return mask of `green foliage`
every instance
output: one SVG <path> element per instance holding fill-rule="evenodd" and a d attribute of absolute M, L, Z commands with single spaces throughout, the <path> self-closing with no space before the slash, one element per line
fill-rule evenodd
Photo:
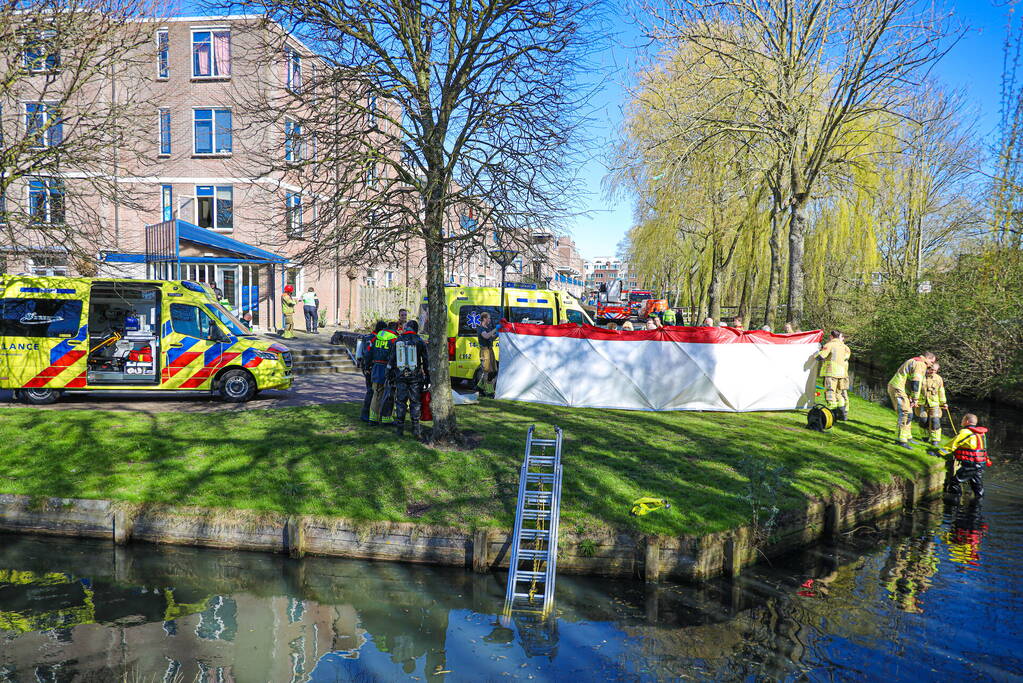
<path fill-rule="evenodd" d="M 999 396 L 1023 400 L 1023 254 L 1013 249 L 992 249 L 981 254 L 961 256 L 953 269 L 933 275 L 931 292 L 923 295 L 904 287 L 877 297 L 875 310 L 864 326 L 853 333 L 859 347 L 877 364 L 886 369 L 895 367 L 907 358 L 929 349 L 937 355 L 946 384 L 952 392 L 984 398 Z"/>

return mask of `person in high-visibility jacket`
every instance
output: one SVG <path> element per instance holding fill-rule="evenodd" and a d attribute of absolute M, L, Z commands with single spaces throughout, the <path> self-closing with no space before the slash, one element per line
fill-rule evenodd
<path fill-rule="evenodd" d="M 896 444 L 907 449 L 911 449 L 910 442 L 912 438 L 912 420 L 914 411 L 919 402 L 923 384 L 927 368 L 936 362 L 936 356 L 929 351 L 923 354 L 909 359 L 899 366 L 898 370 L 888 383 L 888 392 L 893 408 L 897 411 Z"/>
<path fill-rule="evenodd" d="M 294 314 L 296 306 L 296 301 L 292 295 L 294 289 L 292 285 L 285 285 L 281 299 L 282 312 L 284 320 L 284 325 L 281 338 L 295 338 L 294 327 Z"/>
<path fill-rule="evenodd" d="M 662 317 L 662 321 L 664 325 L 676 325 L 677 316 L 675 310 L 670 307 L 663 311 Z"/>
<path fill-rule="evenodd" d="M 829 341 L 823 346 L 816 356 L 822 362 L 820 368 L 820 375 L 823 379 L 826 406 L 831 410 L 836 420 L 848 420 L 848 389 L 849 385 L 848 370 L 848 365 L 851 352 L 849 348 L 844 342 L 844 334 L 838 330 L 831 330 Z"/>
<path fill-rule="evenodd" d="M 929 434 L 929 442 L 933 445 L 938 445 L 941 438 L 941 423 L 942 411 L 947 409 L 947 401 L 943 379 L 938 373 L 940 366 L 936 361 L 926 372 L 922 390 L 919 408 L 922 423 Z"/>
<path fill-rule="evenodd" d="M 388 323 L 387 327 L 377 334 L 371 352 L 371 378 L 373 390 L 373 395 L 370 407 L 370 424 L 392 423 L 393 397 L 388 379 L 387 367 L 392 344 L 398 336 L 395 331 L 396 323 Z"/>
<path fill-rule="evenodd" d="M 968 481 L 977 499 L 984 496 L 983 479 L 983 471 L 990 463 L 986 442 L 987 428 L 978 425 L 978 419 L 976 415 L 968 413 L 963 418 L 960 431 L 949 445 L 953 457 L 960 465 L 949 483 L 948 492 L 950 497 L 958 499 L 962 491 L 962 484 Z"/>

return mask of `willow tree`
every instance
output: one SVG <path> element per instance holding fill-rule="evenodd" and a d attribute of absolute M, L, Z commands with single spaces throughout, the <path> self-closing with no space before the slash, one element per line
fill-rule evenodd
<path fill-rule="evenodd" d="M 726 90 L 711 112 L 688 119 L 685 136 L 699 144 L 713 144 L 724 134 L 752 135 L 769 143 L 776 151 L 784 205 L 788 211 L 788 317 L 798 325 L 803 315 L 804 279 L 804 249 L 808 226 L 807 211 L 815 192 L 833 165 L 847 162 L 851 149 L 844 144 L 843 130 L 879 112 L 898 112 L 915 93 L 911 86 L 948 48 L 948 19 L 931 13 L 917 13 L 919 5 L 911 0 L 731 0 L 667 0 L 653 9 L 658 24 L 652 30 L 658 39 L 682 43 L 695 54 L 713 62 L 729 74 L 718 85 Z"/>
<path fill-rule="evenodd" d="M 425 0 L 410 3 L 403 0 L 240 0 L 231 6 L 264 16 L 316 53 L 310 69 L 303 69 L 301 88 L 286 88 L 278 102 L 267 103 L 265 127 L 273 127 L 284 139 L 288 117 L 317 147 L 300 165 L 289 192 L 317 198 L 319 216 L 304 228 L 296 258 L 313 260 L 339 252 L 360 256 L 385 253 L 410 239 L 424 245 L 429 315 L 427 330 L 433 388 L 434 439 L 457 433 L 449 380 L 445 296 L 445 262 L 452 250 L 469 241 L 490 247 L 521 240 L 537 231 L 555 232 L 575 197 L 573 141 L 582 114 L 576 77 L 592 44 L 582 30 L 590 20 L 589 0 Z M 297 162 L 280 154 L 265 160 L 268 175 L 288 173 Z M 279 50 L 278 74 L 294 59 L 294 52 Z"/>
<path fill-rule="evenodd" d="M 755 230 L 765 195 L 762 151 L 749 136 L 733 131 L 715 138 L 713 145 L 703 143 L 688 124 L 694 116 L 726 114 L 717 109 L 731 86 L 721 86 L 728 76 L 714 59 L 699 58 L 683 44 L 664 55 L 662 60 L 641 75 L 639 88 L 629 103 L 623 139 L 616 151 L 611 180 L 613 188 L 633 193 L 639 200 L 639 223 L 631 235 L 632 245 L 642 245 L 656 238 L 661 248 L 634 249 L 629 258 L 646 274 L 664 267 L 667 258 L 678 275 L 699 273 L 705 287 L 700 296 L 701 305 L 705 293 L 707 310 L 713 318 L 719 316 L 726 275 L 749 230 Z"/>

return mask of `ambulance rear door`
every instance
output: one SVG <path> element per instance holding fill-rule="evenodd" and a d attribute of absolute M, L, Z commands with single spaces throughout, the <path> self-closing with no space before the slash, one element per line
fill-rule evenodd
<path fill-rule="evenodd" d="M 13 388 L 84 388 L 86 384 L 88 347 L 88 308 L 89 286 L 87 279 L 72 278 L 16 276 L 5 279 L 0 308 L 0 384 Z"/>

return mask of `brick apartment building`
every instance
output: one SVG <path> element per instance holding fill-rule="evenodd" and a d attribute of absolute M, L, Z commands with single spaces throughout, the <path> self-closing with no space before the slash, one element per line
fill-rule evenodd
<path fill-rule="evenodd" d="M 299 180 L 285 171 L 267 172 L 267 155 L 288 158 L 316 154 L 315 142 L 287 119 L 286 111 L 272 123 L 253 117 L 248 104 L 257 101 L 287 101 L 287 93 L 300 91 L 318 65 L 316 54 L 277 26 L 266 27 L 259 16 L 226 16 L 175 17 L 143 25 L 151 37 L 123 69 L 116 70 L 92 96 L 143 102 L 143 124 L 130 153 L 117 151 L 108 172 L 131 202 L 76 192 L 76 168 L 63 168 L 58 177 L 31 179 L 8 194 L 6 203 L 24 202 L 26 213 L 42 223 L 75 221 L 72 205 L 81 202 L 98 223 L 94 245 L 96 262 L 84 267 L 65 256 L 58 244 L 6 249 L 5 271 L 47 275 L 80 274 L 114 277 L 154 277 L 190 279 L 214 284 L 239 314 L 250 318 L 256 329 L 273 330 L 280 326 L 280 291 L 289 283 L 300 293 L 313 286 L 329 323 L 356 325 L 373 312 L 363 301 L 395 301 L 394 297 L 363 297 L 377 290 L 403 291 L 410 304 L 425 282 L 422 245 L 413 241 L 371 266 L 346 262 L 343 257 L 327 253 L 313 263 L 297 264 L 294 257 L 306 247 L 301 226 L 317 219 L 317 197 L 302 193 Z M 571 239 L 544 232 L 527 236 L 530 245 L 508 269 L 508 281 L 528 279 L 581 295 L 583 263 Z M 499 286 L 502 271 L 487 254 L 490 246 L 452 249 L 447 260 L 449 282 L 472 286 Z M 29 127 L 43 104 L 2 103 L 7 125 Z M 452 215 L 453 230 L 466 229 L 472 218 Z"/>
<path fill-rule="evenodd" d="M 64 256 L 59 245 L 6 250 L 5 271 L 47 275 L 90 274 L 113 277 L 160 277 L 190 279 L 217 285 L 235 310 L 250 317 L 257 329 L 274 329 L 280 325 L 279 293 L 286 283 L 301 291 L 313 286 L 330 323 L 358 320 L 359 288 L 411 285 L 417 288 L 422 280 L 422 253 L 414 246 L 391 262 L 359 267 L 327 253 L 319 262 L 297 266 L 291 257 L 304 247 L 300 226 L 316 216 L 316 198 L 303 195 L 296 182 L 285 173 L 266 173 L 266 154 L 294 155 L 316 153 L 287 126 L 264 126 L 246 118 L 245 103 L 299 88 L 315 66 L 315 54 L 290 35 L 260 27 L 260 17 L 175 17 L 152 23 L 152 45 L 109 79 L 110 98 L 130 98 L 150 108 L 148 134 L 133 144 L 141 153 L 123 155 L 109 172 L 134 201 L 122 203 L 76 191 L 76 169 L 64 168 L 57 178 L 30 179 L 8 192 L 4 203 L 25 202 L 25 213 L 42 223 L 73 221 L 72 203 L 89 203 L 88 212 L 98 218 L 95 244 L 98 266 L 89 273 Z M 154 263 L 151 247 L 147 255 L 146 227 L 174 220 L 174 265 Z M 4 112 L 19 111 L 7 124 L 20 125 L 22 103 L 5 103 Z M 60 216 L 50 215 L 49 205 L 60 206 Z M 26 107 L 24 127 L 33 125 Z"/>
<path fill-rule="evenodd" d="M 584 265 L 585 281 L 585 286 L 588 291 L 594 291 L 602 284 L 609 284 L 618 279 L 622 280 L 623 290 L 639 289 L 639 280 L 636 272 L 629 264 L 621 259 L 608 257 L 598 257 L 586 260 Z"/>

